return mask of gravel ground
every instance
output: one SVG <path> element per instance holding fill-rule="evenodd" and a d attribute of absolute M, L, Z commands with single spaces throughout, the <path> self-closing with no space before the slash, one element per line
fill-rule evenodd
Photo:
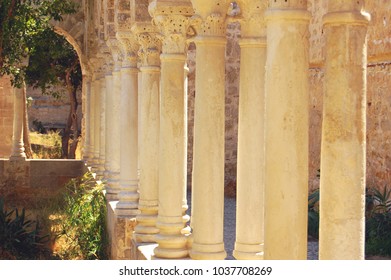
<path fill-rule="evenodd" d="M 225 198 L 224 205 L 225 210 L 224 211 L 224 238 L 225 248 L 227 252 L 227 260 L 234 260 L 232 254 L 234 247 L 235 238 L 236 218 L 236 198 Z M 318 260 L 318 242 L 314 241 L 310 241 L 308 244 L 308 251 L 307 260 Z M 191 200 L 190 198 L 191 194 L 188 194 L 189 211 L 191 211 Z"/>

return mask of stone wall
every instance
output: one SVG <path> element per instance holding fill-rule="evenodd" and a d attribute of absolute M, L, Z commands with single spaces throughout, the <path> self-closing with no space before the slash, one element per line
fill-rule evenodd
<path fill-rule="evenodd" d="M 7 160 L 0 160 L 0 192 L 1 196 L 6 198 L 6 200 L 20 203 L 29 206 L 29 202 L 34 201 L 40 198 L 49 198 L 56 195 L 70 179 L 79 177 L 88 171 L 88 170 L 82 161 L 78 160 L 19 160 L 15 161 Z"/>
<path fill-rule="evenodd" d="M 30 129 L 34 129 L 37 127 L 33 125 L 34 120 L 35 121 L 41 122 L 45 128 L 50 129 L 63 129 L 66 124 L 70 109 L 70 105 L 69 98 L 64 88 L 62 91 L 64 91 L 60 98 L 57 99 L 50 95 L 42 95 L 41 91 L 38 89 L 27 88 L 27 97 L 33 98 L 33 100 L 28 108 L 29 122 Z M 78 120 L 79 130 L 81 130 L 82 109 L 81 98 L 81 91 L 79 91 L 77 96 L 78 100 Z"/>
<path fill-rule="evenodd" d="M 10 156 L 12 147 L 12 142 L 13 120 L 13 97 L 11 85 L 9 79 L 6 77 L 0 77 L 0 158 L 7 158 Z"/>

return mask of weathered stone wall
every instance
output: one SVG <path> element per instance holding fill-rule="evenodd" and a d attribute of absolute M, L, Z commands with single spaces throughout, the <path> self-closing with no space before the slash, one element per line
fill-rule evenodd
<path fill-rule="evenodd" d="M 367 116 L 367 187 L 383 187 L 387 185 L 391 188 L 391 62 L 369 65 L 368 70 L 368 75 Z"/>
<path fill-rule="evenodd" d="M 70 179 L 82 176 L 82 175 L 88 171 L 85 165 L 81 160 L 22 160 L 18 161 L 0 160 L 0 194 L 8 201 L 18 202 L 28 206 L 31 201 L 35 201 L 40 198 L 49 198 L 57 194 Z"/>
<path fill-rule="evenodd" d="M 65 127 L 69 113 L 70 109 L 70 104 L 68 95 L 65 92 L 58 100 L 50 95 L 43 95 L 39 89 L 35 89 L 29 88 L 27 91 L 27 97 L 31 97 L 34 99 L 28 109 L 29 123 L 30 129 L 34 129 L 35 127 L 33 124 L 34 121 L 38 121 L 42 123 L 45 128 L 56 129 L 61 129 Z M 78 119 L 79 131 L 81 128 L 82 111 L 81 96 L 81 91 L 79 91 L 77 96 L 78 102 Z"/>
<path fill-rule="evenodd" d="M 13 120 L 13 97 L 11 85 L 9 79 L 6 77 L 0 77 L 0 158 L 7 158 L 10 156 L 12 147 L 12 142 Z"/>

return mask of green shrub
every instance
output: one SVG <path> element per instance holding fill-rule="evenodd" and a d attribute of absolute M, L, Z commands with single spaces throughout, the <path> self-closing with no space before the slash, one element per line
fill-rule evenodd
<path fill-rule="evenodd" d="M 308 235 L 314 238 L 318 238 L 319 236 L 319 208 L 318 210 L 319 204 L 319 189 L 318 189 L 309 195 L 308 200 Z"/>
<path fill-rule="evenodd" d="M 20 213 L 17 208 L 10 210 L 5 209 L 4 199 L 0 197 L 0 258 L 29 259 L 38 259 L 43 257 L 48 251 L 45 245 L 49 240 L 49 235 L 42 235 L 38 221 L 27 219 L 24 207 Z"/>
<path fill-rule="evenodd" d="M 65 237 L 68 248 L 63 254 L 62 258 L 77 259 L 107 259 L 107 247 L 108 241 L 106 227 L 106 202 L 104 197 L 102 184 L 97 184 L 90 172 L 88 172 L 80 179 L 73 179 L 66 185 L 65 202 L 60 212 L 63 217 L 61 223 L 61 236 Z"/>
<path fill-rule="evenodd" d="M 370 255 L 391 256 L 391 191 L 385 186 L 382 191 L 375 189 L 370 189 L 367 194 L 366 199 L 366 247 L 365 245 L 366 254 Z"/>

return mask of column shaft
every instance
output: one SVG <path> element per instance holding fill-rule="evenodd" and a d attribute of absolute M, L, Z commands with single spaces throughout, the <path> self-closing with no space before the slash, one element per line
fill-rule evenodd
<path fill-rule="evenodd" d="M 93 78 L 91 82 L 90 97 L 90 102 L 89 106 L 90 112 L 90 155 L 91 153 L 89 166 L 93 169 L 95 169 L 96 165 L 95 150 L 95 132 L 96 134 L 95 125 L 96 118 L 95 113 L 95 103 L 96 95 L 95 97 L 96 87 L 96 78 Z"/>
<path fill-rule="evenodd" d="M 139 197 L 138 192 L 138 135 L 137 131 L 138 127 L 138 69 L 129 67 L 121 69 L 121 128 L 121 155 L 120 160 L 121 164 L 120 177 L 120 191 L 119 202 L 117 205 L 116 210 L 118 215 L 135 216 L 138 212 L 138 201 Z"/>
<path fill-rule="evenodd" d="M 184 88 L 184 69 L 186 57 L 182 54 L 161 54 L 161 89 L 160 118 L 159 187 L 159 212 L 157 224 L 159 231 L 156 240 L 159 246 L 154 250 L 156 257 L 167 258 L 182 258 L 188 256 L 188 251 L 186 247 L 187 239 L 181 232 L 185 226 L 186 220 L 183 219 L 183 208 L 182 210 L 184 186 L 186 186 L 187 162 L 187 140 L 186 136 L 187 118 L 187 104 L 185 103 Z"/>
<path fill-rule="evenodd" d="M 83 149 L 83 160 L 88 163 L 89 163 L 90 157 L 90 98 L 91 100 L 90 93 L 90 81 L 88 76 L 87 75 L 83 75 L 83 86 L 82 84 L 83 89 L 82 89 L 84 96 L 83 102 L 84 102 L 83 106 L 84 112 L 83 110 L 84 126 L 84 134 L 82 137 L 84 138 Z"/>
<path fill-rule="evenodd" d="M 307 221 L 308 199 L 308 101 L 309 97 L 308 86 L 308 26 L 310 17 L 306 9 L 306 1 L 300 1 L 300 4 L 285 4 L 281 1 L 277 4 L 272 3 L 272 8 L 267 11 L 267 43 L 266 84 L 265 149 L 265 259 L 307 259 Z"/>
<path fill-rule="evenodd" d="M 365 259 L 365 179 L 366 157 L 366 90 L 367 44 L 366 40 L 369 15 L 363 14 L 361 10 L 363 3 L 359 5 L 354 1 L 340 1 L 330 8 L 336 8 L 324 16 L 324 28 L 326 36 L 325 69 L 325 86 L 323 102 L 323 117 L 321 157 L 319 254 L 319 259 Z"/>
<path fill-rule="evenodd" d="M 14 160 L 25 159 L 26 157 L 24 146 L 23 137 L 23 126 L 24 104 L 23 92 L 25 89 L 23 84 L 23 88 L 13 88 L 14 98 L 14 104 L 13 127 L 13 135 L 12 139 L 13 143 L 12 149 L 12 153 L 9 160 Z"/>
<path fill-rule="evenodd" d="M 222 37 L 205 37 L 196 38 L 197 55 L 196 62 L 196 89 L 194 122 L 193 167 L 192 191 L 193 199 L 192 211 L 193 241 L 190 256 L 194 259 L 224 259 L 226 255 L 223 240 L 224 194 L 224 155 L 225 113 L 225 53 L 226 39 Z"/>
<path fill-rule="evenodd" d="M 158 210 L 158 183 L 159 131 L 159 99 L 160 77 L 160 67 L 154 66 L 147 67 L 145 66 L 140 68 L 141 74 L 141 90 L 139 96 L 139 136 L 138 140 L 139 154 L 139 167 L 140 171 L 139 186 L 140 199 L 139 204 L 140 214 L 136 216 L 137 224 L 135 231 L 135 238 L 137 242 L 155 242 L 155 236 L 158 232 L 156 225 Z"/>
<path fill-rule="evenodd" d="M 100 162 L 100 138 L 101 132 L 100 128 L 101 117 L 100 119 L 101 111 L 101 81 L 98 77 L 95 81 L 95 88 L 93 93 L 94 95 L 94 109 L 93 107 L 94 113 L 94 149 L 95 167 L 94 172 L 96 172 L 97 176 L 100 177 L 104 174 L 100 174 L 101 169 Z"/>
<path fill-rule="evenodd" d="M 240 87 L 239 104 L 238 145 L 237 188 L 237 195 L 236 238 L 234 254 L 236 259 L 263 259 L 264 227 L 264 152 L 264 107 L 265 103 L 264 89 L 266 54 L 266 40 L 259 38 L 256 40 L 242 39 L 240 43 L 241 49 Z"/>
<path fill-rule="evenodd" d="M 100 120 L 99 131 L 99 163 L 98 172 L 101 179 L 104 177 L 105 169 L 105 165 L 106 147 L 105 143 L 106 139 L 106 120 L 105 122 L 106 114 L 106 96 L 107 92 L 106 87 L 106 80 L 104 76 L 102 76 L 99 80 L 100 89 L 99 96 L 100 94 L 99 115 L 97 116 Z"/>

